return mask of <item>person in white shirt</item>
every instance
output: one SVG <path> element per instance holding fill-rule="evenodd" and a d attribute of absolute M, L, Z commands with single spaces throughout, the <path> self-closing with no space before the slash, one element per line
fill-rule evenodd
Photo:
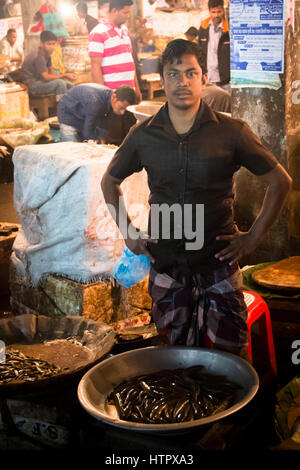
<path fill-rule="evenodd" d="M 22 48 L 17 42 L 17 33 L 15 29 L 9 29 L 6 35 L 0 42 L 0 53 L 9 56 L 12 67 L 12 69 L 20 68 L 24 57 L 24 53 Z"/>
<path fill-rule="evenodd" d="M 198 37 L 198 42 L 200 46 L 203 57 L 207 67 L 208 77 L 208 81 L 213 84 L 221 87 L 230 93 L 230 43 L 229 26 L 228 22 L 225 18 L 224 0 L 208 0 L 208 7 L 210 16 L 201 22 Z"/>

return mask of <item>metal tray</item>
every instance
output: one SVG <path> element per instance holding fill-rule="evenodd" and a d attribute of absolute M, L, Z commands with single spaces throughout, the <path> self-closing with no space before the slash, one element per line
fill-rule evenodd
<path fill-rule="evenodd" d="M 279 290 L 288 291 L 292 293 L 300 292 L 300 256 L 292 256 L 294 257 L 287 258 L 252 273 L 252 279 L 258 284 L 271 290 Z"/>
<path fill-rule="evenodd" d="M 81 363 L 77 366 L 75 359 L 73 369 L 50 377 L 42 378 L 32 382 L 22 380 L 5 383 L 0 384 L 0 397 L 16 395 L 21 395 L 34 392 L 42 388 L 60 384 L 64 386 L 68 382 L 81 378 L 86 371 L 104 358 L 111 350 L 115 342 L 115 334 L 113 330 L 109 325 L 79 316 L 49 317 L 43 315 L 24 314 L 16 316 L 14 315 L 0 319 L 0 339 L 7 345 L 18 343 L 21 344 L 34 344 L 59 339 L 64 339 L 71 337 L 90 350 L 90 356 L 86 363 Z"/>

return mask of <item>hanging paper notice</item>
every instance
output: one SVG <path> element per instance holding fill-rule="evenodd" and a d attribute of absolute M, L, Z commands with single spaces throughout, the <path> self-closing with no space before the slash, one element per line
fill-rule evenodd
<path fill-rule="evenodd" d="M 283 73 L 284 62 L 284 4 L 283 0 L 259 0 L 255 1 L 241 0 L 230 0 L 230 23 L 231 45 L 231 71 Z"/>

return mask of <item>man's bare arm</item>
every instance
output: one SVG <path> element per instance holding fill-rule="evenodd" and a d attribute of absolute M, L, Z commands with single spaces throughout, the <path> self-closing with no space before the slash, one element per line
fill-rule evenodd
<path fill-rule="evenodd" d="M 111 214 L 115 221 L 121 232 L 123 237 L 126 238 L 127 232 L 128 227 L 131 222 L 125 208 L 122 191 L 120 187 L 122 180 L 117 178 L 112 177 L 107 171 L 103 177 L 101 183 L 101 187 L 104 197 L 106 203 L 109 209 Z M 121 223 L 120 217 L 122 213 L 124 218 Z M 113 208 L 113 210 L 110 209 Z"/>
<path fill-rule="evenodd" d="M 278 218 L 286 201 L 288 193 L 291 187 L 292 180 L 288 174 L 279 163 L 274 169 L 258 178 L 268 185 L 260 211 L 253 224 L 248 232 L 238 232 L 232 235 L 223 235 L 216 237 L 219 240 L 227 240 L 229 243 L 227 247 L 214 256 L 221 260 L 230 260 L 231 265 L 240 258 L 253 251 L 261 242 L 268 231 Z"/>
<path fill-rule="evenodd" d="M 141 237 L 133 240 L 130 236 L 130 227 L 132 223 L 127 213 L 120 184 L 122 183 L 122 180 L 111 176 L 107 171 L 103 177 L 101 183 L 101 187 L 105 201 L 111 214 L 119 228 L 127 246 L 132 252 L 138 255 L 143 254 L 147 255 L 151 262 L 155 262 L 151 254 L 147 249 L 147 242 L 157 243 L 157 240 L 153 240 L 145 234 L 141 233 Z"/>
<path fill-rule="evenodd" d="M 53 80 L 66 78 L 72 81 L 76 79 L 77 78 L 75 74 L 71 73 L 56 74 L 52 73 L 52 72 L 51 68 L 48 72 L 43 72 L 41 75 L 44 80 L 48 82 L 49 81 L 53 81 Z"/>
<path fill-rule="evenodd" d="M 104 80 L 101 67 L 102 62 L 102 58 L 96 57 L 91 57 L 91 71 L 93 82 L 104 85 Z"/>
<path fill-rule="evenodd" d="M 261 209 L 255 221 L 249 231 L 255 240 L 260 243 L 268 231 L 278 218 L 283 208 L 287 198 L 288 193 L 292 185 L 292 180 L 284 168 L 279 163 L 273 170 L 259 177 L 264 183 L 268 185 Z"/>

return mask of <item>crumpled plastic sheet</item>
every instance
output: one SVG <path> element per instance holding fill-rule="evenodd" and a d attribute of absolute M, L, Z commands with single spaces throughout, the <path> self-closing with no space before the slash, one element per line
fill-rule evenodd
<path fill-rule="evenodd" d="M 36 144 L 41 137 L 47 135 L 50 128 L 48 122 L 45 121 L 39 122 L 32 120 L 23 118 L 19 119 L 8 120 L 0 123 L 0 144 L 4 144 L 14 148 L 25 145 L 32 145 Z"/>

